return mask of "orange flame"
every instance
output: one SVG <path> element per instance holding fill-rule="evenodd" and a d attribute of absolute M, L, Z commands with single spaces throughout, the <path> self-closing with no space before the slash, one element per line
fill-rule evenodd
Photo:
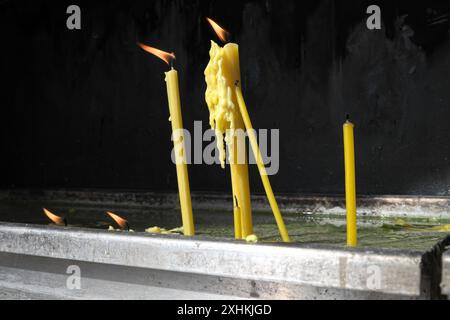
<path fill-rule="evenodd" d="M 211 19 L 207 17 L 206 19 L 210 24 L 221 41 L 225 43 L 228 42 L 229 35 L 230 35 L 228 31 L 227 31 L 221 27 L 214 21 Z"/>
<path fill-rule="evenodd" d="M 126 220 L 114 213 L 110 212 L 106 212 L 119 226 L 122 230 L 126 229 L 127 230 L 129 229 L 129 225 L 127 220 Z"/>
<path fill-rule="evenodd" d="M 170 53 L 151 47 L 141 43 L 138 43 L 139 46 L 144 50 L 156 56 L 164 61 L 169 65 L 171 61 L 176 59 L 176 57 L 174 53 Z"/>
<path fill-rule="evenodd" d="M 45 208 L 43 208 L 43 210 L 46 215 L 54 224 L 59 225 L 66 226 L 67 224 L 65 218 L 63 218 L 54 214 Z"/>

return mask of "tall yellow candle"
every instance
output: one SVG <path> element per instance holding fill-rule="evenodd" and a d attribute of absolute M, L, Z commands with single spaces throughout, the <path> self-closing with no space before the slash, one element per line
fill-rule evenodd
<path fill-rule="evenodd" d="M 184 139 L 182 117 L 179 90 L 178 75 L 177 71 L 173 69 L 166 73 L 166 78 L 167 92 L 172 128 L 174 148 L 178 185 L 184 235 L 188 236 L 192 236 L 195 234 L 192 210 L 188 173 L 186 160 L 185 143 Z"/>
<path fill-rule="evenodd" d="M 236 199 L 238 209 L 239 209 L 241 221 L 241 235 L 244 240 L 249 235 L 253 234 L 253 230 L 251 204 L 250 193 L 247 158 L 245 141 L 235 136 L 229 150 L 232 154 L 230 163 L 232 184 L 233 188 L 233 195 Z M 240 73 L 239 48 L 237 44 L 233 43 L 229 43 L 224 46 L 224 59 L 226 62 L 223 66 L 224 76 L 230 81 L 240 81 L 241 77 Z M 240 114 L 235 114 L 235 130 L 244 130 L 245 127 Z M 244 163 L 239 162 L 240 159 L 244 160 Z M 234 104 L 236 100 L 234 96 Z"/>
<path fill-rule="evenodd" d="M 232 189 L 234 205 L 235 233 L 236 238 L 245 238 L 253 233 L 252 217 L 249 180 L 248 171 L 248 163 L 246 155 L 245 139 L 239 139 L 234 130 L 244 130 L 245 128 L 243 121 L 238 109 L 236 96 L 233 88 L 236 81 L 240 81 L 239 48 L 237 44 L 229 43 L 222 48 L 212 41 L 210 53 L 210 62 L 205 71 L 205 77 L 207 84 L 207 89 L 205 97 L 210 113 L 210 124 L 215 129 L 217 137 L 217 141 L 222 167 L 225 167 L 225 146 L 223 142 L 223 137 L 225 133 L 225 141 L 229 148 Z M 240 225 L 241 231 L 238 230 Z"/>
<path fill-rule="evenodd" d="M 238 198 L 234 197 L 234 206 L 233 210 L 234 214 L 234 223 L 235 235 L 235 239 L 242 239 L 242 217 L 240 207 L 238 206 L 237 199 Z M 233 192 L 233 196 L 235 193 L 236 192 Z"/>
<path fill-rule="evenodd" d="M 165 78 L 172 131 L 172 138 L 174 146 L 174 151 L 176 167 L 178 187 L 184 236 L 193 236 L 195 233 L 193 218 L 191 198 L 186 158 L 185 145 L 182 116 L 179 89 L 178 74 L 176 70 L 172 67 L 170 71 L 165 73 Z M 168 64 L 175 59 L 175 55 L 140 43 L 138 44 L 142 49 L 158 57 L 163 60 Z"/>
<path fill-rule="evenodd" d="M 277 224 L 281 237 L 284 242 L 288 242 L 290 241 L 288 233 L 271 186 L 264 163 L 262 159 L 261 153 L 257 142 L 256 135 L 251 122 L 242 94 L 240 83 L 236 82 L 236 86 L 235 90 L 237 96 L 239 109 L 246 127 L 249 139 L 257 165 L 263 184 L 266 194 Z"/>
<path fill-rule="evenodd" d="M 354 124 L 347 120 L 343 125 L 344 147 L 345 173 L 346 210 L 347 212 L 347 245 L 353 247 L 357 247 L 357 227 L 356 204 L 356 193 L 355 170 L 354 140 Z"/>

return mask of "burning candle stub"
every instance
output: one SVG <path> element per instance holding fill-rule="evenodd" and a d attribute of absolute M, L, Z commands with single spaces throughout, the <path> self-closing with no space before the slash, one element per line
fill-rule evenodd
<path fill-rule="evenodd" d="M 172 128 L 172 137 L 174 145 L 174 150 L 178 185 L 184 236 L 192 236 L 195 234 L 191 198 L 187 166 L 182 118 L 178 79 L 178 72 L 171 66 L 171 70 L 165 73 L 165 77 L 170 116 Z M 170 65 L 175 58 L 174 53 L 170 53 L 139 43 L 139 46 L 144 50 L 158 57 Z"/>
<path fill-rule="evenodd" d="M 67 226 L 67 221 L 65 217 L 61 217 L 49 211 L 48 209 L 44 208 L 43 209 L 43 210 L 45 214 L 54 224 L 62 226 Z"/>
<path fill-rule="evenodd" d="M 234 43 L 228 43 L 222 48 L 211 40 L 210 61 L 205 71 L 205 77 L 207 85 L 205 97 L 210 113 L 210 124 L 216 131 L 221 163 L 223 168 L 225 159 L 225 148 L 223 142 L 223 136 L 225 132 L 225 141 L 231 151 L 230 161 L 231 165 L 233 193 L 237 202 L 235 209 L 240 209 L 242 230 L 241 236 L 244 239 L 253 234 L 252 229 L 249 186 L 248 177 L 248 163 L 240 164 L 243 157 L 240 153 L 245 151 L 245 140 L 242 147 L 238 144 L 243 142 L 236 137 L 235 130 L 240 129 L 246 129 L 262 181 L 281 236 L 284 242 L 290 241 L 283 219 L 278 207 L 261 155 L 247 109 L 244 102 L 240 85 L 239 46 Z M 226 39 L 228 33 L 219 27 L 215 22 L 208 18 L 208 21 L 221 39 Z M 234 161 L 239 161 L 236 165 Z"/>
<path fill-rule="evenodd" d="M 134 231 L 131 228 L 130 230 L 129 224 L 127 220 L 114 213 L 110 212 L 106 212 L 117 224 L 119 226 L 120 230 L 124 230 L 132 232 Z M 111 225 L 108 230 L 114 230 L 114 229 Z"/>

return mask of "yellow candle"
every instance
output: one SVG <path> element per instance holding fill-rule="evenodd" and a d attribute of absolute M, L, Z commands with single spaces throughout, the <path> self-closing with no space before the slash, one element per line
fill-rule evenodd
<path fill-rule="evenodd" d="M 241 234 L 242 240 L 253 233 L 252 217 L 250 193 L 248 170 L 245 141 L 235 136 L 234 141 L 231 145 L 230 151 L 233 155 L 230 162 L 233 191 L 233 195 L 237 198 L 237 206 L 240 212 L 241 224 L 242 229 Z M 239 47 L 234 43 L 229 43 L 224 46 L 224 59 L 225 63 L 223 65 L 224 76 L 230 81 L 229 85 L 241 79 L 240 74 Z M 241 115 L 239 113 L 235 115 L 235 129 L 243 130 L 244 126 Z M 245 163 L 239 163 L 239 158 L 245 159 Z M 233 103 L 236 104 L 236 99 L 234 96 Z M 241 155 L 237 151 L 245 153 Z"/>
<path fill-rule="evenodd" d="M 237 96 L 239 109 L 246 127 L 253 153 L 256 160 L 258 169 L 260 174 L 267 197 L 275 218 L 281 237 L 284 242 L 290 242 L 289 236 L 287 231 L 280 211 L 269 180 L 265 166 L 263 162 L 260 150 L 257 141 L 255 132 L 253 129 L 251 121 L 241 92 L 240 83 L 236 83 L 235 91 Z"/>
<path fill-rule="evenodd" d="M 192 210 L 188 173 L 186 161 L 185 146 L 182 118 L 177 71 L 172 68 L 172 70 L 166 73 L 166 79 L 168 101 L 170 113 L 170 118 L 172 126 L 173 139 L 178 185 L 184 235 L 188 236 L 192 236 L 195 234 Z"/>
<path fill-rule="evenodd" d="M 178 187 L 182 217 L 183 231 L 185 236 L 192 236 L 195 234 L 192 209 L 190 190 L 185 151 L 185 146 L 180 99 L 178 79 L 178 72 L 172 68 L 171 71 L 165 73 L 166 77 L 165 79 L 167 88 L 167 92 L 170 116 L 170 120 L 172 125 L 172 137 L 174 145 L 174 150 L 176 166 Z M 149 46 L 141 43 L 137 43 L 141 48 L 149 53 L 154 55 L 166 62 L 168 65 L 176 58 L 174 53 L 169 53 Z"/>
<path fill-rule="evenodd" d="M 215 129 L 217 137 L 217 141 L 222 167 L 224 167 L 225 161 L 225 147 L 223 143 L 223 136 L 225 133 L 225 140 L 229 148 L 232 189 L 235 204 L 234 208 L 235 226 L 235 237 L 242 239 L 253 233 L 252 216 L 250 196 L 250 191 L 246 151 L 245 140 L 239 138 L 235 135 L 233 130 L 244 129 L 243 121 L 238 109 L 236 96 L 234 92 L 234 83 L 240 80 L 239 54 L 238 45 L 233 43 L 229 43 L 222 48 L 212 41 L 210 55 L 211 59 L 205 71 L 205 77 L 207 84 L 207 89 L 205 97 L 210 113 L 210 124 Z M 241 232 L 238 229 L 240 224 Z"/>
<path fill-rule="evenodd" d="M 354 125 L 348 120 L 343 124 L 344 146 L 345 174 L 346 209 L 347 213 L 347 245 L 353 247 L 357 247 L 357 227 L 356 204 L 355 162 L 354 147 Z"/>
<path fill-rule="evenodd" d="M 242 218 L 241 211 L 237 203 L 236 197 L 234 197 L 234 221 L 235 235 L 235 239 L 242 239 L 242 226 L 241 221 L 242 223 Z"/>

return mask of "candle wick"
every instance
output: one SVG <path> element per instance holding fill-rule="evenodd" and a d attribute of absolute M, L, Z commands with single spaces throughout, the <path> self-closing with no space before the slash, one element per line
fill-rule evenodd
<path fill-rule="evenodd" d="M 346 121 L 349 121 L 350 120 L 350 116 L 348 113 L 346 116 Z"/>

